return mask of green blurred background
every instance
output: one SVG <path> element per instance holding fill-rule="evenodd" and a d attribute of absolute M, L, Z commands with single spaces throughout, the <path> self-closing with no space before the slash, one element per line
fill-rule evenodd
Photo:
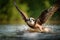
<path fill-rule="evenodd" d="M 40 15 L 42 11 L 49 8 L 53 5 L 56 0 L 16 0 L 16 2 L 19 8 L 21 8 L 29 17 L 33 17 L 36 18 Z M 13 0 L 0 0 L 0 24 L 24 24 L 24 22 L 21 15 L 19 13 L 16 9 L 13 3 Z M 50 24 L 60 24 L 60 11 L 59 13 L 60 10 L 59 10 L 51 17 L 52 18 L 48 20 L 47 23 Z"/>

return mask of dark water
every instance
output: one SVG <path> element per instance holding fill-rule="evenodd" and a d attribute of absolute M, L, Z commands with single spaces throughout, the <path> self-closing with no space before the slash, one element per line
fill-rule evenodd
<path fill-rule="evenodd" d="M 60 25 L 43 25 L 50 28 L 55 32 L 58 34 L 46 33 L 37 33 L 39 32 L 31 33 L 24 30 L 27 30 L 29 27 L 26 25 L 0 25 L 0 40 L 59 40 L 60 38 Z"/>

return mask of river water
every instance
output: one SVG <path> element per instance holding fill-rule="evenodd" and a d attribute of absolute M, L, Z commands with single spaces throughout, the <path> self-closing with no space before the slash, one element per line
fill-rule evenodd
<path fill-rule="evenodd" d="M 45 27 L 49 27 L 50 28 L 55 32 L 58 34 L 46 33 L 39 33 L 37 32 L 33 33 L 25 31 L 26 30 L 29 28 L 27 25 L 0 25 L 0 40 L 46 40 L 44 39 L 49 40 L 56 40 L 60 39 L 60 25 L 44 25 Z"/>

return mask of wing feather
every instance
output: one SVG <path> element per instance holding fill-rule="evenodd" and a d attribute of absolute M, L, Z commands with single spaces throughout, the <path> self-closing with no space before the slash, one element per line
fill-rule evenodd
<path fill-rule="evenodd" d="M 59 7 L 60 3 L 59 4 L 60 1 L 58 1 L 60 0 L 56 1 L 54 5 L 48 9 L 43 11 L 39 17 L 37 18 L 36 22 L 40 24 L 41 25 L 45 23 L 54 13 L 58 10 L 60 6 Z"/>
<path fill-rule="evenodd" d="M 28 18 L 26 14 L 25 16 L 26 12 L 25 14 L 21 9 L 20 10 L 16 4 L 15 0 L 14 1 L 14 5 L 21 15 L 22 17 L 25 21 L 26 22 Z"/>

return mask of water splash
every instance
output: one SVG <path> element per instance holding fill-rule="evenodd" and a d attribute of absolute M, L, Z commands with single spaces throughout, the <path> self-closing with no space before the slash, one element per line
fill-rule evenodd
<path fill-rule="evenodd" d="M 40 35 L 40 37 L 41 39 L 43 35 L 44 37 L 44 38 L 48 36 L 53 36 L 55 34 L 51 34 L 39 33 L 35 32 L 37 33 L 31 33 L 24 31 L 27 30 L 29 27 L 26 25 L 0 25 L 1 29 L 0 27 L 0 34 L 4 35 L 15 36 L 21 36 L 30 38 L 34 38 Z M 55 32 L 60 32 L 60 27 L 56 25 L 44 25 L 45 27 L 49 27 L 50 28 Z"/>

